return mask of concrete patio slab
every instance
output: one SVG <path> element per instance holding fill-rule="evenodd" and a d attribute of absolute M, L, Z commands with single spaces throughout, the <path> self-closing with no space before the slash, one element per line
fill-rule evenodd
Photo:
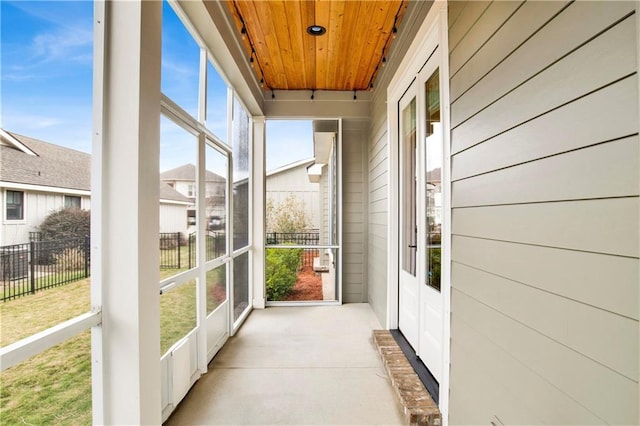
<path fill-rule="evenodd" d="M 277 307 L 254 311 L 237 335 L 231 338 L 209 366 L 209 372 L 201 378 L 167 422 L 168 425 L 221 424 L 293 424 L 342 425 L 407 424 L 371 338 L 371 331 L 381 327 L 367 304 L 348 304 L 343 306 L 289 307 Z"/>

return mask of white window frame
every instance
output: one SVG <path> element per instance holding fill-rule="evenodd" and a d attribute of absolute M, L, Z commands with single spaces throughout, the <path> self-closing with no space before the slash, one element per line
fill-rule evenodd
<path fill-rule="evenodd" d="M 63 204 L 64 208 L 72 207 L 76 207 L 74 206 L 67 206 L 67 199 L 77 199 L 79 200 L 79 204 L 76 208 L 81 209 L 83 208 L 83 197 L 78 195 L 63 194 Z"/>
<path fill-rule="evenodd" d="M 3 216 L 5 224 L 27 224 L 27 193 L 25 190 L 8 188 L 4 190 Z M 22 219 L 11 219 L 7 217 L 8 201 L 8 192 L 22 192 Z"/>

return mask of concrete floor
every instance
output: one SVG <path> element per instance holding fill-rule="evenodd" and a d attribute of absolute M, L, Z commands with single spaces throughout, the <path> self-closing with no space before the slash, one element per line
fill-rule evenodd
<path fill-rule="evenodd" d="M 231 338 L 210 364 L 208 373 L 200 379 L 167 422 L 167 425 L 262 424 L 372 425 L 377 424 L 398 425 L 406 422 L 371 338 L 371 329 L 381 328 L 368 304 L 347 304 L 342 306 L 320 307 L 276 307 L 254 311 L 236 336 Z"/>

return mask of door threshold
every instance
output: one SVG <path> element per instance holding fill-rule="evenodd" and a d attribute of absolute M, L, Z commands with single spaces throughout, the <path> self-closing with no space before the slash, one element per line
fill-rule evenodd
<path fill-rule="evenodd" d="M 436 404 L 439 404 L 439 384 L 422 361 L 416 354 L 413 348 L 409 343 L 400 330 L 394 329 L 395 330 L 390 330 L 390 332 L 412 367 L 427 390 Z"/>

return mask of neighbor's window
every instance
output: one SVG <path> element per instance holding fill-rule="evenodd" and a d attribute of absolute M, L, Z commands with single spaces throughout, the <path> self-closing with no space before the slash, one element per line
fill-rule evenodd
<path fill-rule="evenodd" d="M 24 220 L 24 191 L 16 191 L 6 190 L 6 220 Z"/>
<path fill-rule="evenodd" d="M 65 195 L 64 198 L 64 204 L 65 208 L 73 208 L 80 209 L 81 207 L 81 197 L 79 196 L 73 196 Z"/>

